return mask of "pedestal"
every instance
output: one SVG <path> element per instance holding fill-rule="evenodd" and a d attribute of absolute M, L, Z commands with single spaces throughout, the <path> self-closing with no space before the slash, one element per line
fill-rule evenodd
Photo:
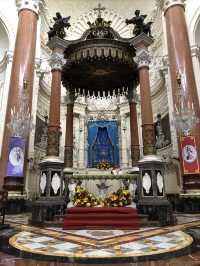
<path fill-rule="evenodd" d="M 32 208 L 32 217 L 31 224 L 39 225 L 43 225 L 47 221 L 52 221 L 55 214 L 63 214 L 64 209 L 65 205 L 65 191 L 66 193 L 65 184 L 63 178 L 63 167 L 64 163 L 57 157 L 46 157 L 40 164 L 40 168 L 39 195 L 39 199 L 34 202 Z"/>
<path fill-rule="evenodd" d="M 164 226 L 173 223 L 172 209 L 170 204 L 166 197 L 165 191 L 164 176 L 164 164 L 158 156 L 154 155 L 147 155 L 149 156 L 144 156 L 144 158 L 138 162 L 140 173 L 138 180 L 138 206 L 140 210 L 144 213 L 149 215 L 149 219 L 153 220 L 158 219 L 161 226 Z"/>

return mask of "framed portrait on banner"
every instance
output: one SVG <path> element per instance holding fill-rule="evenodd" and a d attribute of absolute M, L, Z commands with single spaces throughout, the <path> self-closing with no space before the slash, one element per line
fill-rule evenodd
<path fill-rule="evenodd" d="M 183 170 L 184 174 L 197 174 L 200 172 L 199 165 L 198 155 L 197 150 L 195 138 L 194 136 L 185 136 L 180 138 L 181 147 L 181 151 L 183 166 Z"/>
<path fill-rule="evenodd" d="M 23 138 L 19 137 L 11 137 L 10 140 L 8 157 L 7 170 L 7 176 L 9 176 L 22 177 L 24 172 L 24 161 L 25 145 L 25 141 Z"/>

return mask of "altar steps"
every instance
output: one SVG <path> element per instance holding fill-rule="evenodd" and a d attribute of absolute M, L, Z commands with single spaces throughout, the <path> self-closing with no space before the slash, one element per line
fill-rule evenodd
<path fill-rule="evenodd" d="M 110 228 L 115 229 L 129 229 L 133 230 L 138 229 L 141 225 L 140 218 L 138 214 L 136 209 L 127 207 L 121 207 L 99 208 L 75 207 L 66 210 L 67 213 L 64 216 L 64 220 L 63 229 L 67 230 L 72 229 L 106 229 Z"/>

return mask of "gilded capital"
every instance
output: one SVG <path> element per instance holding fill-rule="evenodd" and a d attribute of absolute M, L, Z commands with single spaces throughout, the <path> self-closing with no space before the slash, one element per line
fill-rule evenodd
<path fill-rule="evenodd" d="M 63 65 L 64 65 L 66 60 L 64 58 L 63 54 L 58 52 L 53 52 L 50 59 L 50 65 L 53 71 L 54 70 L 60 70 L 61 72 Z"/>
<path fill-rule="evenodd" d="M 151 62 L 150 56 L 148 50 L 144 48 L 139 48 L 141 49 L 137 49 L 136 52 L 135 62 L 138 64 L 138 68 L 145 67 L 149 67 L 149 65 Z"/>

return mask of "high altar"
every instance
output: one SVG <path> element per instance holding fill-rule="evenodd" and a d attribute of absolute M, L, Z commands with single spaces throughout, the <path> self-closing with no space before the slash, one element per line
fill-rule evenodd
<path fill-rule="evenodd" d="M 169 214 L 170 206 L 165 194 L 164 169 L 162 160 L 156 155 L 155 146 L 155 135 L 150 91 L 149 70 L 150 59 L 148 49 L 153 42 L 151 31 L 151 23 L 144 24 L 145 17 L 137 10 L 133 19 L 126 19 L 126 23 L 135 25 L 132 38 L 122 38 L 111 26 L 111 22 L 100 16 L 103 9 L 100 4 L 97 9 L 97 17 L 93 23 L 88 21 L 89 28 L 83 33 L 80 39 L 74 40 L 64 40 L 65 34 L 64 28 L 70 28 L 69 17 L 63 18 L 60 13 L 56 13 L 55 23 L 48 33 L 49 39 L 48 46 L 52 51 L 52 81 L 50 107 L 47 135 L 47 151 L 46 156 L 40 163 L 40 178 L 39 182 L 40 192 L 40 197 L 34 204 L 32 222 L 43 222 L 47 212 L 52 217 L 58 209 L 62 212 L 65 204 L 67 190 L 69 195 L 70 206 L 73 206 L 73 197 L 77 186 L 85 191 L 81 194 L 93 193 L 101 198 L 106 198 L 110 191 L 114 193 L 111 198 L 119 197 L 124 198 L 128 192 L 132 201 L 125 199 L 128 206 L 133 200 L 136 189 L 137 191 L 137 205 L 140 210 L 149 210 L 153 209 L 162 224 L 166 224 L 170 222 Z M 86 126 L 85 146 L 83 150 L 79 139 L 73 139 L 77 132 L 74 123 L 74 113 L 76 109 L 75 103 L 77 99 L 84 99 L 83 103 L 95 99 L 97 104 L 102 102 L 105 106 L 106 100 L 113 104 L 98 112 L 98 105 L 92 110 L 86 108 L 87 124 L 81 124 L 79 135 Z M 60 103 L 61 81 L 67 92 L 67 108 L 64 157 L 64 163 L 59 156 L 60 114 Z M 126 116 L 121 117 L 121 130 L 119 124 L 120 110 L 118 106 L 123 97 L 129 102 L 130 121 L 128 127 L 130 131 L 129 139 L 125 139 L 122 132 L 127 130 Z M 141 119 L 142 123 L 143 155 L 140 153 L 137 117 L 137 104 L 138 98 L 135 90 L 140 83 Z M 120 150 L 122 142 L 126 142 L 126 150 Z M 127 165 L 123 165 L 122 156 L 123 158 L 125 152 Z M 84 158 L 82 164 L 78 166 L 79 156 Z M 115 205 L 113 206 L 126 206 L 121 202 Z M 85 203 L 89 205 L 87 196 Z M 102 204 L 107 204 L 108 200 Z M 161 212 L 159 207 L 163 207 Z"/>

